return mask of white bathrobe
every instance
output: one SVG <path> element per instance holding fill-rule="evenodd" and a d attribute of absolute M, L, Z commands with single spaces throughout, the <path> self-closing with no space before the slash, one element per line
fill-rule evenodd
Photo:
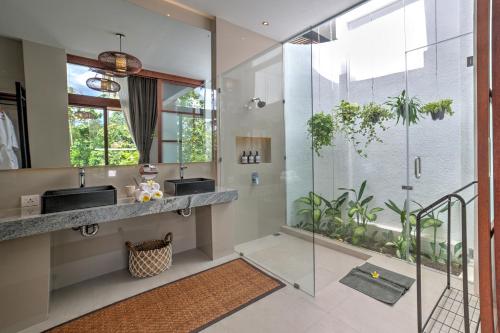
<path fill-rule="evenodd" d="M 14 127 L 11 120 L 7 116 L 4 112 L 0 112 L 0 170 L 7 169 L 18 169 L 18 162 L 16 154 L 13 149 L 19 149 L 19 147 Z"/>

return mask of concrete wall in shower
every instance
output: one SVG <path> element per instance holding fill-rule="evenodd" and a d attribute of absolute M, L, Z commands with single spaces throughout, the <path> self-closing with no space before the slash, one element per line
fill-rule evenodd
<path fill-rule="evenodd" d="M 221 88 L 220 99 L 220 110 L 219 125 L 220 133 L 221 185 L 225 187 L 236 188 L 239 192 L 239 200 L 233 203 L 237 216 L 234 222 L 235 244 L 239 244 L 277 232 L 285 222 L 285 181 L 283 176 L 284 168 L 284 137 L 282 83 L 283 72 L 282 68 L 283 62 L 281 45 L 223 74 L 219 83 Z M 269 163 L 251 164 L 247 165 L 239 163 L 239 158 L 242 153 L 241 148 L 237 144 L 237 137 L 252 138 L 270 140 L 270 156 L 266 159 Z M 259 97 L 267 103 L 265 107 L 259 108 L 249 101 L 255 97 Z M 251 174 L 256 171 L 259 176 L 259 185 L 252 184 Z"/>
<path fill-rule="evenodd" d="M 285 107 L 287 154 L 287 195 L 288 225 L 295 225 L 299 220 L 294 212 L 294 200 L 311 190 L 313 178 L 310 168 L 314 165 L 314 190 L 330 199 L 342 193 L 338 187 L 358 187 L 364 179 L 368 181 L 367 193 L 375 195 L 373 206 L 385 207 L 384 202 L 390 199 L 402 206 L 407 194 L 400 187 L 406 183 L 407 170 L 406 127 L 392 120 L 386 123 L 391 128 L 379 134 L 384 143 L 371 143 L 367 151 L 368 158 L 360 157 L 341 135 L 336 136 L 335 147 L 322 149 L 322 157 L 312 156 L 305 125 L 312 112 L 330 112 L 343 99 L 362 104 L 370 102 L 384 103 L 389 96 L 396 96 L 404 89 L 425 103 L 442 98 L 452 98 L 455 114 L 440 121 L 434 121 L 427 117 L 409 128 L 410 183 L 414 188 L 410 198 L 425 205 L 473 180 L 475 159 L 474 144 L 473 67 L 467 66 L 467 57 L 473 56 L 473 1 L 416 0 L 406 2 L 406 9 L 400 0 L 375 10 L 361 7 L 336 19 L 337 38 L 330 42 L 312 45 L 297 45 L 288 43 L 284 45 Z M 385 227 L 400 229 L 399 217 L 386 208 L 379 216 L 377 222 Z M 413 174 L 413 158 L 421 156 L 423 163 L 422 177 L 416 180 Z M 469 222 L 469 240 L 473 240 L 474 224 Z M 469 208 L 469 221 L 474 221 L 474 207 Z M 459 238 L 459 231 L 457 227 L 453 233 L 455 239 Z M 472 191 L 467 191 L 466 198 L 472 197 Z"/>

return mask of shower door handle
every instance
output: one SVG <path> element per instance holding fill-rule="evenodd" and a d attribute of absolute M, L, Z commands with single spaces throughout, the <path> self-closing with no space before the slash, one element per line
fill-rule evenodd
<path fill-rule="evenodd" d="M 419 179 L 421 178 L 422 168 L 422 164 L 421 157 L 419 156 L 417 156 L 414 161 L 414 168 L 415 178 Z"/>

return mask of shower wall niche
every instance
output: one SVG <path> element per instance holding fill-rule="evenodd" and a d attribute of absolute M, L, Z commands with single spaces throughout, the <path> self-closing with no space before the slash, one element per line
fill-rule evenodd
<path fill-rule="evenodd" d="M 272 154 L 271 149 L 272 146 L 271 141 L 271 137 L 248 137 L 236 136 L 236 147 L 237 163 L 240 163 L 240 157 L 243 152 L 251 152 L 254 154 L 258 153 L 261 158 L 261 163 L 271 163 L 271 158 Z"/>

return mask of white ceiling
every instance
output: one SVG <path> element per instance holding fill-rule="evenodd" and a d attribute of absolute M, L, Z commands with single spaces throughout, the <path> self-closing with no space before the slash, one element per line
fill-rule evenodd
<path fill-rule="evenodd" d="M 127 36 L 123 42 L 123 50 L 136 56 L 143 62 L 144 68 L 198 79 L 210 79 L 211 69 L 211 32 L 175 21 L 132 4 L 125 0 L 1 0 L 0 19 L 0 35 L 13 38 L 24 39 L 65 49 L 70 53 L 92 57 L 105 50 L 116 50 L 120 47 L 114 32 L 124 32 Z"/>
<path fill-rule="evenodd" d="M 222 18 L 230 22 L 279 41 L 283 41 L 295 34 L 300 32 L 356 4 L 361 2 L 361 0 L 175 0 L 175 1 L 214 16 Z M 269 22 L 270 26 L 263 26 L 261 22 L 265 20 Z"/>

